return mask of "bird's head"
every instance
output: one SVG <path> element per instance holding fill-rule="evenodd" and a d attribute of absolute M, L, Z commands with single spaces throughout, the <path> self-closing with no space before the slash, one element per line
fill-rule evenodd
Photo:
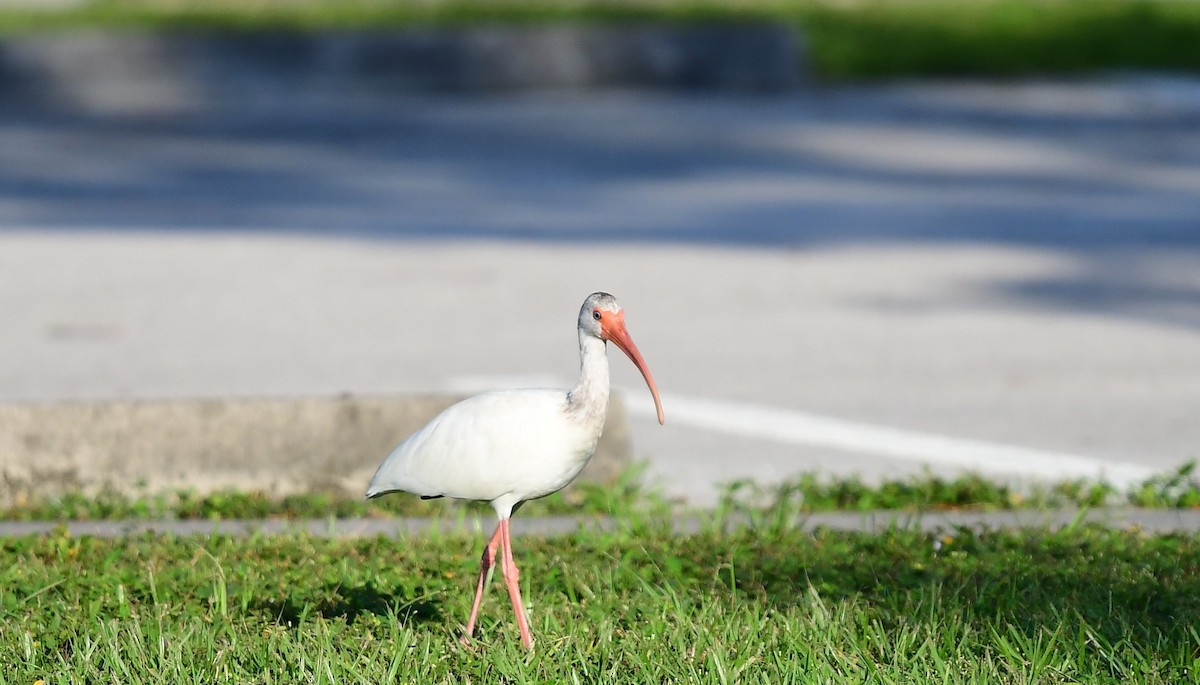
<path fill-rule="evenodd" d="M 578 324 L 581 331 L 606 342 L 611 341 L 628 356 L 642 374 L 652 394 L 655 404 L 659 423 L 663 424 L 665 419 L 655 382 L 640 352 L 627 331 L 623 310 L 613 295 L 603 292 L 595 292 L 586 299 L 581 309 Z"/>
<path fill-rule="evenodd" d="M 602 292 L 597 292 L 590 295 L 585 301 L 580 311 L 579 318 L 579 327 L 587 334 L 605 341 L 611 340 L 612 332 L 618 328 L 624 329 L 624 313 L 616 298 L 610 294 Z"/>

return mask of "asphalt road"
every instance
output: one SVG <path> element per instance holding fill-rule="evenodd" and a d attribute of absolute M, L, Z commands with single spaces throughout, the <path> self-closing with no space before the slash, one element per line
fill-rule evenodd
<path fill-rule="evenodd" d="M 716 482 L 745 477 L 767 482 L 808 470 L 876 477 L 973 469 L 1017 479 L 1101 474 L 1126 483 L 1200 455 L 1200 86 L 1195 82 L 1127 79 L 1075 84 L 913 85 L 819 90 L 778 97 L 610 93 L 403 99 L 384 102 L 222 111 L 172 118 L 0 111 L 0 400 L 410 392 L 571 381 L 578 365 L 573 326 L 578 304 L 593 289 L 614 292 L 664 394 L 667 426 L 654 423 L 633 365 L 616 358 L 613 380 L 632 394 L 636 453 L 649 460 L 649 475 L 673 493 L 708 499 Z"/>

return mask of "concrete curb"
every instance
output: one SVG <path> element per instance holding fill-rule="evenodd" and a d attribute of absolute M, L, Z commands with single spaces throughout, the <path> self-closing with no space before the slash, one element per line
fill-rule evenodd
<path fill-rule="evenodd" d="M 392 448 L 447 406 L 462 398 L 457 394 L 410 397 L 357 397 L 286 399 L 234 399 L 92 402 L 0 405 L 0 506 L 28 497 L 51 496 L 71 490 L 109 488 L 128 494 L 166 491 L 183 488 L 203 493 L 221 489 L 260 490 L 276 494 L 318 490 L 361 494 L 377 466 Z M 603 483 L 612 482 L 632 458 L 628 422 L 621 397 L 612 395 L 605 432 L 580 479 Z"/>
<path fill-rule="evenodd" d="M 499 25 L 378 31 L 303 33 L 229 33 L 190 31 L 81 30 L 0 38 L 0 89 L 7 105 L 22 103 L 43 107 L 88 111 L 140 113 L 178 113 L 215 107 L 293 104 L 298 101 L 347 99 L 420 92 L 489 92 L 536 89 L 585 89 L 614 87 L 778 91 L 797 86 L 805 69 L 795 28 L 769 24 L 553 24 L 543 25 Z"/>
<path fill-rule="evenodd" d="M 459 519 L 427 519 L 405 518 L 390 519 L 228 520 L 17 522 L 0 522 L 0 538 L 49 534 L 64 528 L 71 536 L 117 537 L 146 534 L 166 534 L 184 536 L 310 535 L 325 538 L 389 537 L 398 538 L 426 535 L 434 532 L 486 534 L 496 522 L 490 517 L 471 516 Z M 933 533 L 959 530 L 1036 529 L 1058 530 L 1081 523 L 1101 525 L 1116 529 L 1130 529 L 1156 534 L 1200 531 L 1200 510 L 1156 510 L 1120 508 L 1116 509 L 994 512 L 930 512 L 918 513 L 889 511 L 820 513 L 795 519 L 793 525 L 802 530 L 830 529 L 840 531 L 876 533 L 894 528 L 919 530 Z M 621 521 L 610 517 L 545 517 L 521 519 L 518 515 L 513 524 L 513 535 L 546 537 L 568 535 L 582 528 L 612 531 L 621 528 Z M 693 534 L 705 529 L 706 521 L 694 515 L 674 519 L 672 527 L 677 534 Z M 754 527 L 750 520 L 736 517 L 727 525 L 729 529 Z"/>

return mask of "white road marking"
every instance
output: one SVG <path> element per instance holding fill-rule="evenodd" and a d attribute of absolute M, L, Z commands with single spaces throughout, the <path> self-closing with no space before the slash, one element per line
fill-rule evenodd
<path fill-rule="evenodd" d="M 1045 479 L 1103 479 L 1119 489 L 1138 485 L 1155 474 L 1155 470 L 1141 465 L 1116 462 L 1075 454 L 1048 451 L 874 425 L 791 410 L 676 395 L 663 395 L 662 399 L 668 420 L 711 431 L 789 444 L 822 447 L 922 463 L 946 465 L 969 470 L 1014 473 Z M 625 392 L 626 405 L 632 415 L 655 418 L 653 402 L 634 393 Z"/>
<path fill-rule="evenodd" d="M 937 464 L 969 470 L 1018 474 L 1048 480 L 1078 479 L 1103 480 L 1120 489 L 1128 489 L 1157 474 L 1156 470 L 1146 466 L 1069 453 L 1056 452 L 887 427 L 786 409 L 663 393 L 662 398 L 668 426 L 680 424 L 708 431 L 800 446 L 820 447 L 926 464 Z M 448 382 L 448 389 L 460 392 L 476 392 L 488 389 L 523 387 L 565 387 L 563 380 L 550 377 L 478 376 L 455 378 Z M 655 419 L 655 410 L 652 400 L 642 391 L 619 389 L 632 416 Z"/>

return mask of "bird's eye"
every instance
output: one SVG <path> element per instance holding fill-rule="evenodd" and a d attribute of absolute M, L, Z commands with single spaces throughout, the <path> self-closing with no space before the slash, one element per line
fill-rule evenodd
<path fill-rule="evenodd" d="M 601 319 L 601 314 L 599 310 L 593 310 L 593 318 L 598 321 Z"/>

